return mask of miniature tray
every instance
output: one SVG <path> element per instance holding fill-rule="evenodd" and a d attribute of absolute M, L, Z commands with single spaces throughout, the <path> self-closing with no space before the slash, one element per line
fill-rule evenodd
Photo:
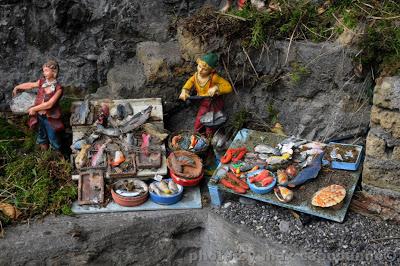
<path fill-rule="evenodd" d="M 137 166 L 139 169 L 143 169 L 160 168 L 162 160 L 160 151 L 153 151 L 152 153 L 151 151 L 149 156 L 145 156 L 144 153 L 140 152 L 138 154 L 136 157 L 136 160 Z"/>
<path fill-rule="evenodd" d="M 92 171 L 85 172 L 80 174 L 78 184 L 78 204 L 83 205 L 100 204 L 104 202 L 104 185 L 103 170 L 90 170 Z"/>
<path fill-rule="evenodd" d="M 358 155 L 355 161 L 356 162 L 347 162 L 335 160 L 330 161 L 326 159 L 325 155 L 322 162 L 325 164 L 330 164 L 331 168 L 333 169 L 348 170 L 355 171 L 358 169 L 361 162 L 363 151 L 363 147 L 359 145 L 344 144 L 342 143 L 330 142 L 327 147 L 332 147 L 332 146 L 336 145 L 347 147 L 352 147 L 356 150 L 358 151 Z M 330 154 L 326 154 L 327 157 Z"/>
<path fill-rule="evenodd" d="M 338 222 L 343 222 L 352 198 L 355 189 L 360 176 L 360 169 L 357 171 L 332 170 L 327 167 L 323 167 L 319 173 L 318 177 L 297 188 L 293 188 L 294 196 L 293 200 L 287 203 L 281 202 L 277 199 L 273 192 L 267 193 L 262 195 L 249 191 L 245 194 L 238 194 L 219 183 L 220 176 L 218 176 L 218 170 L 225 165 L 220 164 L 219 165 L 208 183 L 208 187 L 211 198 L 211 203 L 215 205 L 222 205 L 225 193 L 234 194 L 243 197 L 249 198 L 313 215 Z M 230 147 L 235 148 L 245 146 L 250 150 L 254 148 L 257 144 L 263 143 L 274 147 L 286 137 L 271 133 L 262 132 L 246 129 L 242 129 L 237 134 Z M 313 194 L 322 188 L 332 184 L 338 184 L 343 186 L 346 190 L 346 195 L 341 208 L 337 210 L 333 208 L 321 208 L 312 206 L 311 201 Z"/>

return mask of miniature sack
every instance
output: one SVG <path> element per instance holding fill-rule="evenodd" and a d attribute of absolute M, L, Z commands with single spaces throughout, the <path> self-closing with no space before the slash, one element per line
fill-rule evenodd
<path fill-rule="evenodd" d="M 204 126 L 208 127 L 212 127 L 219 126 L 226 122 L 227 118 L 227 116 L 221 111 L 213 112 L 215 111 L 210 111 L 201 116 L 200 121 Z"/>

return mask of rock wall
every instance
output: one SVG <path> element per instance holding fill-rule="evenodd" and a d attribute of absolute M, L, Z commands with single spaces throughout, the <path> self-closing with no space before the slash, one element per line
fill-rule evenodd
<path fill-rule="evenodd" d="M 388 190 L 387 193 L 394 192 L 400 197 L 400 104 L 400 76 L 388 77 L 378 80 L 374 90 L 373 105 L 371 112 L 371 129 L 367 137 L 366 148 L 366 158 L 364 163 L 363 176 L 363 184 L 365 188 L 374 191 Z"/>
<path fill-rule="evenodd" d="M 372 87 L 373 82 L 370 75 L 361 76 L 355 73 L 353 63 L 353 57 L 358 52 L 336 43 L 324 43 L 273 41 L 268 42 L 261 49 L 250 49 L 243 47 L 241 41 L 227 39 L 223 36 L 210 38 L 205 41 L 200 37 L 191 33 L 183 23 L 178 29 L 177 39 L 180 46 L 183 58 L 190 60 L 207 51 L 216 51 L 221 56 L 219 72 L 226 78 L 230 78 L 236 89 L 235 94 L 226 97 L 228 110 L 232 114 L 238 110 L 245 109 L 265 121 L 271 116 L 271 109 L 278 114 L 278 120 L 282 123 L 288 134 L 295 135 L 309 139 L 317 139 L 326 141 L 332 138 L 354 135 L 367 131 L 368 127 L 371 106 L 369 102 L 368 92 Z"/>
<path fill-rule="evenodd" d="M 217 0 L 212 1 L 198 0 L 191 1 L 169 0 L 110 0 L 38 0 L 28 1 L 0 0 L 0 59 L 2 63 L 0 67 L 0 100 L 9 100 L 12 88 L 19 83 L 38 79 L 41 73 L 41 66 L 47 58 L 55 58 L 59 61 L 61 70 L 60 79 L 64 86 L 76 92 L 86 92 L 105 84 L 108 71 L 114 66 L 122 64 L 135 56 L 137 42 L 149 40 L 163 42 L 169 40 L 174 21 L 178 17 L 186 16 L 207 2 L 218 4 Z"/>

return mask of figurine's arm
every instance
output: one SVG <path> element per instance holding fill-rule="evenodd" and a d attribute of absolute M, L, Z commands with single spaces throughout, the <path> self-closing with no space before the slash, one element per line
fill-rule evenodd
<path fill-rule="evenodd" d="M 230 83 L 226 80 L 218 75 L 214 75 L 213 80 L 213 84 L 218 88 L 216 92 L 216 94 L 220 95 L 223 94 L 227 94 L 232 92 L 232 87 Z"/>
<path fill-rule="evenodd" d="M 14 97 L 15 96 L 19 90 L 27 90 L 39 87 L 39 81 L 35 81 L 37 82 L 29 82 L 20 84 L 15 87 L 14 88 L 12 93 Z"/>
<path fill-rule="evenodd" d="M 183 87 L 180 95 L 179 98 L 180 99 L 184 101 L 188 98 L 190 94 L 190 90 L 191 90 L 194 84 L 194 76 L 192 76 L 192 77 L 188 79 Z"/>
<path fill-rule="evenodd" d="M 55 105 L 62 95 L 62 89 L 58 89 L 52 97 L 47 101 L 35 106 L 31 107 L 28 111 L 29 115 L 33 115 L 37 113 L 36 112 L 45 110 L 50 109 Z"/>

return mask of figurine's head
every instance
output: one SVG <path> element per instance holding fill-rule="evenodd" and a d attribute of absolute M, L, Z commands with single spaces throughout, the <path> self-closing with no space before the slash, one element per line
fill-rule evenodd
<path fill-rule="evenodd" d="M 210 53 L 203 55 L 201 58 L 197 59 L 197 69 L 200 76 L 205 77 L 211 74 L 217 66 L 218 62 L 218 56 L 215 54 L 213 53 Z"/>
<path fill-rule="evenodd" d="M 42 70 L 43 68 L 43 74 L 46 79 L 56 79 L 58 76 L 59 71 L 59 67 L 58 63 L 54 60 L 49 60 L 43 65 Z"/>

